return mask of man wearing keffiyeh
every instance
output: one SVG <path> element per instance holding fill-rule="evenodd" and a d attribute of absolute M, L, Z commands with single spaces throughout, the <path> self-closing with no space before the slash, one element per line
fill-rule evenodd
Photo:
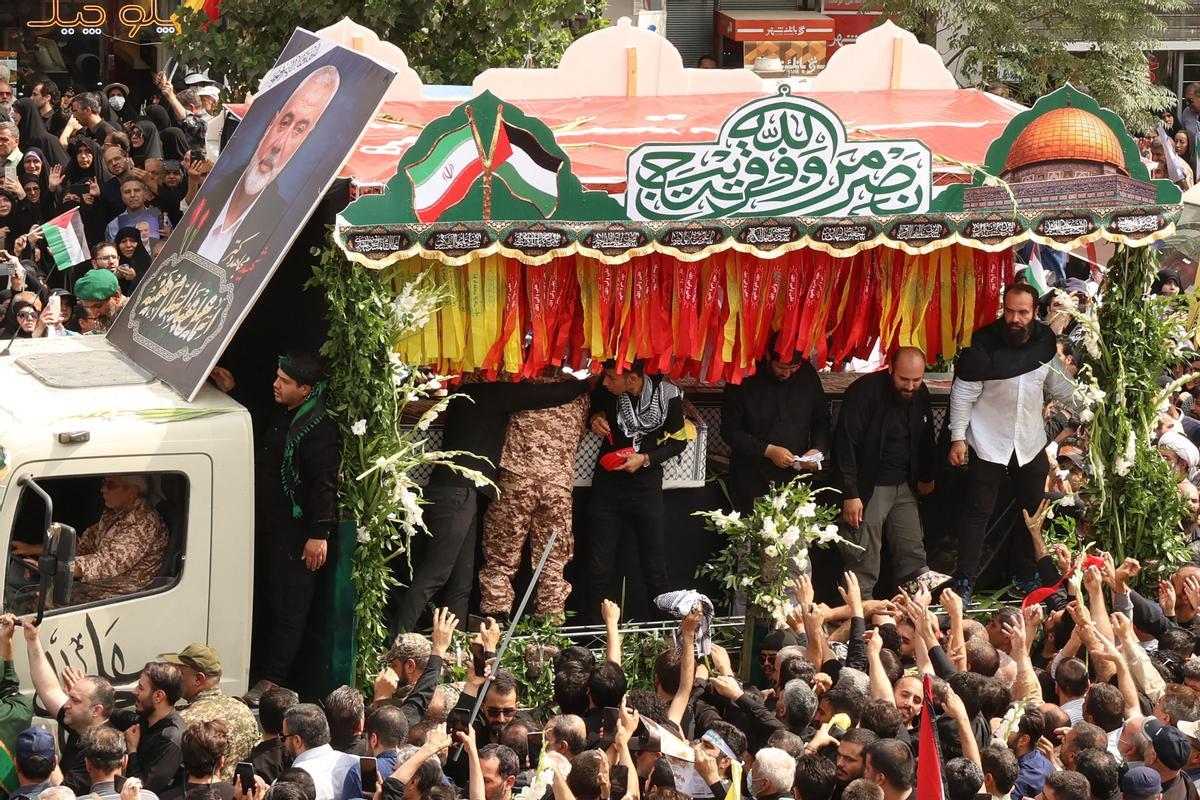
<path fill-rule="evenodd" d="M 664 539 L 663 464 L 683 452 L 689 430 L 684 417 L 681 390 L 662 375 L 645 375 L 641 361 L 636 361 L 628 368 L 620 371 L 612 361 L 605 364 L 603 384 L 593 392 L 589 417 L 591 430 L 602 438 L 599 460 L 593 476 L 588 514 L 590 529 L 590 556 L 588 570 L 591 582 L 591 608 L 599 609 L 601 600 L 617 598 L 612 584 L 622 529 L 629 526 L 635 535 L 647 594 L 652 598 L 669 590 Z"/>
<path fill-rule="evenodd" d="M 328 539 L 337 520 L 337 478 L 340 465 L 340 447 L 337 427 L 326 413 L 326 374 L 319 357 L 313 352 L 292 351 L 280 358 L 273 389 L 275 402 L 282 407 L 263 435 L 256 456 L 256 595 L 265 599 L 254 637 L 254 674 L 260 679 L 246 696 L 253 702 L 274 684 L 286 684 L 301 643 L 317 581 L 317 574 L 327 559 Z"/>

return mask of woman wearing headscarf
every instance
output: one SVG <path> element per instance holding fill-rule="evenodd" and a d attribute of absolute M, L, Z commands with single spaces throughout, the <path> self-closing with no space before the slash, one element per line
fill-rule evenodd
<path fill-rule="evenodd" d="M 115 240 L 118 252 L 119 265 L 116 272 L 123 296 L 130 297 L 150 266 L 151 258 L 143 243 L 140 231 L 131 225 L 118 230 Z"/>
<path fill-rule="evenodd" d="M 29 300 L 23 298 L 15 300 L 10 304 L 5 326 L 6 339 L 15 334 L 15 338 L 33 338 L 39 326 L 39 319 L 41 315 L 41 308 Z"/>
<path fill-rule="evenodd" d="M 24 154 L 18 174 L 18 180 L 25 194 L 24 200 L 25 208 L 31 219 L 31 223 L 40 223 L 52 218 L 57 202 L 55 192 L 50 189 L 50 170 L 45 164 L 45 156 L 36 148 L 32 148 Z"/>
<path fill-rule="evenodd" d="M 32 223 L 21 199 L 14 193 L 6 189 L 0 189 L 0 235 L 5 240 L 1 246 L 5 249 L 11 249 L 12 245 L 16 238 L 27 233 Z"/>
<path fill-rule="evenodd" d="M 72 158 L 67 177 L 58 201 L 57 210 L 60 214 L 80 206 L 85 230 L 85 237 L 90 245 L 104 240 L 106 224 L 111 220 L 98 195 L 89 195 L 89 189 L 94 181 L 97 191 L 110 176 L 103 162 L 99 145 L 87 137 L 75 137 L 70 143 Z"/>
<path fill-rule="evenodd" d="M 34 101 L 30 98 L 20 98 L 13 102 L 13 110 L 18 126 L 20 147 L 24 150 L 36 148 L 43 153 L 48 167 L 58 164 L 68 164 L 68 154 L 58 139 L 52 136 L 46 131 L 43 120 Z"/>
<path fill-rule="evenodd" d="M 103 160 L 101 146 L 91 138 L 83 136 L 78 136 L 71 139 L 68 148 L 70 159 L 67 169 L 67 184 L 81 183 L 91 180 L 96 181 L 98 185 L 103 183 L 111 177 Z"/>
<path fill-rule="evenodd" d="M 157 130 L 161 133 L 171 126 L 171 121 L 170 116 L 166 109 L 159 105 L 148 103 L 145 110 L 145 117 L 152 122 Z"/>
<path fill-rule="evenodd" d="M 123 124 L 120 113 L 112 107 L 107 96 L 104 92 L 95 92 L 96 97 L 100 100 L 100 106 L 99 115 L 114 128 L 118 131 L 122 129 Z"/>
<path fill-rule="evenodd" d="M 49 169 L 45 162 L 45 156 L 40 149 L 35 147 L 25 149 L 19 169 L 19 173 L 23 179 L 26 177 L 40 177 L 44 176 L 48 173 Z"/>
<path fill-rule="evenodd" d="M 150 120 L 143 119 L 135 121 L 129 128 L 130 141 L 131 145 L 130 155 L 135 159 L 136 163 L 144 165 L 145 159 L 163 159 L 163 153 L 158 130 Z"/>
<path fill-rule="evenodd" d="M 165 160 L 183 161 L 189 149 L 187 138 L 183 131 L 177 127 L 168 127 L 160 133 L 162 153 Z"/>
<path fill-rule="evenodd" d="M 1181 127 L 1172 137 L 1176 155 L 1183 164 L 1185 175 L 1190 186 L 1195 184 L 1197 165 L 1196 143 L 1190 130 Z"/>

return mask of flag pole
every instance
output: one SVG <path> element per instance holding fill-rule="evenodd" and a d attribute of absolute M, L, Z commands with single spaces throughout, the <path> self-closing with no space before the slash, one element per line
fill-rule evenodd
<path fill-rule="evenodd" d="M 495 656 L 493 668 L 482 685 L 477 696 L 468 722 L 468 726 L 472 725 L 476 719 L 504 654 L 510 642 L 517 625 L 521 618 L 533 592 L 536 587 L 549 555 L 556 541 L 559 531 L 554 529 L 533 572 L 523 597 L 511 620 L 508 628 Z M 463 746 L 459 745 L 450 756 L 450 761 L 456 761 Z"/>
<path fill-rule="evenodd" d="M 483 193 L 482 220 L 491 220 L 491 180 L 490 153 L 484 148 L 472 109 L 469 105 L 465 110 L 468 117 L 472 133 L 483 168 Z"/>

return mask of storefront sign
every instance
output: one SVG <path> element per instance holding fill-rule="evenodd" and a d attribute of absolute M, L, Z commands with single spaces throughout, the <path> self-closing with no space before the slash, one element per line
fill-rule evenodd
<path fill-rule="evenodd" d="M 830 16 L 834 21 L 835 34 L 828 48 L 831 55 L 839 48 L 855 44 L 859 36 L 874 28 L 880 21 L 882 15 L 869 13 L 838 13 Z"/>
<path fill-rule="evenodd" d="M 812 12 L 722 11 L 717 14 L 717 28 L 722 37 L 741 42 L 784 41 L 832 41 L 834 34 L 834 22 L 830 17 Z"/>
<path fill-rule="evenodd" d="M 110 33 L 110 20 L 107 9 L 102 5 L 91 3 L 82 3 L 71 0 L 51 0 L 49 18 L 26 21 L 26 26 L 36 32 L 55 33 L 65 36 L 85 36 Z M 116 8 L 116 23 L 112 32 L 125 38 L 136 40 L 144 32 L 149 31 L 161 35 L 177 33 L 178 29 L 170 12 L 161 6 L 178 6 L 178 0 L 143 0 L 139 2 L 125 2 Z"/>
<path fill-rule="evenodd" d="M 99 35 L 105 32 L 105 28 L 108 18 L 106 10 L 103 6 L 89 3 L 80 5 L 72 3 L 70 10 L 65 10 L 61 7 L 60 0 L 51 0 L 49 19 L 30 20 L 26 23 L 27 27 L 35 31 L 56 32 L 62 35 Z"/>

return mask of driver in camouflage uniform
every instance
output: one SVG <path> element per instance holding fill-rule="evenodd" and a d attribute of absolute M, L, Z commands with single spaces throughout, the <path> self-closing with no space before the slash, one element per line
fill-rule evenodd
<path fill-rule="evenodd" d="M 515 600 L 512 581 L 519 566 L 527 537 L 530 543 L 531 563 L 535 566 L 553 530 L 559 533 L 543 570 L 537 589 L 537 610 L 543 615 L 562 619 L 571 586 L 564 578 L 564 568 L 573 555 L 572 504 L 575 458 L 583 433 L 589 398 L 585 393 L 568 403 L 545 409 L 512 413 L 499 469 L 499 495 L 486 511 L 483 538 L 484 563 L 479 576 L 482 614 L 507 620 Z M 556 382 L 569 379 L 536 379 L 532 382 Z"/>

